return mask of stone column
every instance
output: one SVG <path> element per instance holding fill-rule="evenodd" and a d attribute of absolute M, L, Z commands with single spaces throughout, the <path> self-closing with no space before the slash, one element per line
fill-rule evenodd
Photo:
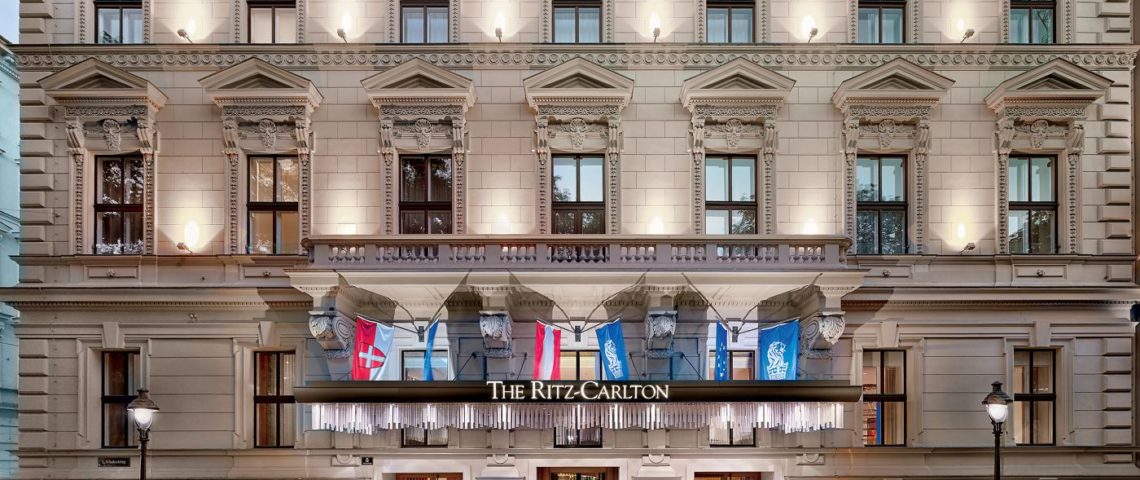
<path fill-rule="evenodd" d="M 77 255 L 81 255 L 87 252 L 84 231 L 84 224 L 86 207 L 85 198 L 86 150 L 84 145 L 85 135 L 82 120 L 78 117 L 70 116 L 65 119 L 68 138 L 68 153 L 71 158 L 73 166 L 73 223 L 74 241 L 73 252 Z"/>
<path fill-rule="evenodd" d="M 383 232 L 387 235 L 393 235 L 397 233 L 397 198 L 396 194 L 397 184 L 395 180 L 398 172 L 398 167 L 395 163 L 397 156 L 393 141 L 394 120 L 390 117 L 382 117 L 381 121 L 380 134 L 380 148 L 379 152 L 382 156 L 384 180 L 384 212 L 385 222 Z"/>
<path fill-rule="evenodd" d="M 844 167 L 844 234 L 853 240 L 856 238 L 856 187 L 855 168 L 858 151 L 858 142 L 860 134 L 860 128 L 858 116 L 848 115 L 844 123 L 844 130 L 843 134 L 845 145 L 844 154 L 845 158 Z M 853 254 L 856 249 L 854 240 L 847 253 Z"/>
<path fill-rule="evenodd" d="M 998 215 L 996 221 L 995 239 L 996 243 L 995 252 L 1000 255 L 1006 255 L 1010 254 L 1008 238 L 1009 233 L 1008 222 L 1009 209 L 1008 192 L 1009 157 L 1012 150 L 1012 144 L 1015 134 L 1014 121 L 1012 117 L 1003 115 L 997 122 L 997 132 L 995 133 L 997 158 L 997 197 Z"/>
<path fill-rule="evenodd" d="M 466 234 L 466 190 L 465 186 L 466 174 L 467 134 L 465 127 L 465 119 L 461 117 L 453 117 L 451 121 L 452 129 L 451 133 L 452 139 L 452 198 L 453 208 L 452 231 L 456 234 Z"/>
<path fill-rule="evenodd" d="M 537 201 L 538 221 L 537 229 L 538 233 L 543 235 L 551 233 L 551 202 L 552 198 L 551 189 L 551 151 L 548 143 L 549 137 L 549 121 L 546 117 L 536 116 L 535 147 L 534 151 L 536 155 L 538 178 L 537 193 L 538 197 Z"/>
<path fill-rule="evenodd" d="M 1079 234 L 1080 228 L 1079 213 L 1081 204 L 1079 200 L 1080 170 L 1080 159 L 1083 152 L 1085 134 L 1083 124 L 1074 119 L 1068 130 L 1066 138 L 1066 163 L 1067 175 L 1065 179 L 1067 192 L 1065 201 L 1066 211 L 1066 228 L 1067 241 L 1061 253 L 1068 254 L 1080 254 L 1080 238 Z"/>
<path fill-rule="evenodd" d="M 925 254 L 926 244 L 926 216 L 928 202 L 926 185 L 927 177 L 927 169 L 930 140 L 929 119 L 923 118 L 917 122 L 914 143 L 914 220 L 912 225 L 914 248 L 913 253 L 919 255 Z"/>
<path fill-rule="evenodd" d="M 606 170 L 607 192 L 606 196 L 607 222 L 607 233 L 612 235 L 621 233 L 620 213 L 621 209 L 620 196 L 620 161 L 622 137 L 621 124 L 621 116 L 613 115 L 606 118 L 608 130 L 607 131 L 608 139 L 606 153 Z"/>
<path fill-rule="evenodd" d="M 312 133 L 310 127 L 310 120 L 306 118 L 294 118 L 294 134 L 298 149 L 298 160 L 300 168 L 298 213 L 300 226 L 300 238 L 305 239 L 311 235 L 312 225 L 312 166 L 313 144 L 311 140 Z M 307 253 L 303 244 L 298 253 L 303 254 Z"/>
<path fill-rule="evenodd" d="M 227 160 L 226 166 L 227 182 L 227 223 L 226 228 L 228 240 L 227 250 L 229 254 L 237 254 L 241 252 L 241 232 L 239 215 L 240 209 L 239 197 L 240 185 L 240 163 L 241 151 L 237 144 L 238 138 L 238 125 L 236 117 L 225 117 L 223 121 L 223 140 L 225 144 L 223 152 Z"/>
<path fill-rule="evenodd" d="M 692 200 L 692 222 L 693 234 L 699 235 L 704 233 L 705 199 L 705 181 L 704 177 L 705 159 L 705 118 L 694 115 L 691 121 L 690 133 L 692 162 L 693 191 Z"/>
<path fill-rule="evenodd" d="M 775 118 L 765 118 L 763 122 L 763 140 L 761 173 L 762 179 L 761 185 L 763 190 L 763 228 L 759 233 L 770 235 L 775 233 L 775 207 L 776 201 L 774 183 L 774 165 L 776 150 L 778 146 L 778 132 L 776 128 Z"/>

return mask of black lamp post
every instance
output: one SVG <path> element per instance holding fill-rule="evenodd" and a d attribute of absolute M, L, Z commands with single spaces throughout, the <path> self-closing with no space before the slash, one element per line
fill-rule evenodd
<path fill-rule="evenodd" d="M 155 403 L 148 396 L 148 389 L 140 388 L 136 399 L 132 400 L 128 405 L 127 409 L 138 431 L 141 451 L 140 460 L 140 480 L 146 480 L 146 470 L 147 446 L 149 439 L 149 432 L 155 417 L 156 413 L 159 409 Z"/>
<path fill-rule="evenodd" d="M 1008 416 L 1009 410 L 1009 405 L 1012 401 L 1011 397 L 1001 390 L 1002 384 L 1000 381 L 996 381 L 992 383 L 993 390 L 984 399 L 982 403 L 984 406 L 993 426 L 994 442 L 994 480 L 1001 480 L 1001 459 L 1000 454 L 1002 427 Z"/>

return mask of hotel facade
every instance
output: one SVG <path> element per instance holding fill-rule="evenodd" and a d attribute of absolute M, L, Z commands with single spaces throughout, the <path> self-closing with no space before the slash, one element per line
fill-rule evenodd
<path fill-rule="evenodd" d="M 991 478 L 994 438 L 982 400 L 997 380 L 1015 401 L 1000 441 L 1006 478 L 1138 478 L 1136 282 L 1133 5 L 1113 0 L 523 0 L 43 0 L 20 3 L 21 44 L 12 47 L 19 68 L 20 148 L 19 285 L 0 289 L 0 299 L 18 309 L 18 479 L 138 477 L 138 441 L 124 407 L 144 387 L 161 409 L 150 435 L 149 478 L 449 480 L 713 480 Z M 597 325 L 618 318 L 623 325 L 630 381 L 602 397 L 529 402 L 501 396 L 500 385 L 531 380 L 541 324 L 560 330 L 559 374 L 572 389 L 601 379 Z M 760 328 L 796 318 L 801 326 L 796 381 L 758 384 Z M 393 325 L 396 336 L 380 382 L 348 382 L 358 317 Z M 713 382 L 717 324 L 727 326 L 731 381 Z M 425 330 L 440 321 L 427 369 Z"/>

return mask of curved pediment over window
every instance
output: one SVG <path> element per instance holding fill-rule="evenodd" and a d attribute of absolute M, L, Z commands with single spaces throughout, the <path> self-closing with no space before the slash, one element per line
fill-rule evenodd
<path fill-rule="evenodd" d="M 746 59 L 739 58 L 730 62 L 684 81 L 681 88 L 680 99 L 684 107 L 692 111 L 696 105 L 721 106 L 779 105 L 784 102 L 796 81 L 792 79 L 760 66 Z"/>
<path fill-rule="evenodd" d="M 834 105 L 844 113 L 851 113 L 852 107 L 874 108 L 887 107 L 900 108 L 916 108 L 928 110 L 938 103 L 953 84 L 953 80 L 933 72 L 901 58 L 897 58 L 881 66 L 848 79 L 841 83 L 834 93 L 832 99 Z M 879 115 L 855 114 L 859 116 L 878 117 L 912 116 L 912 115 L 891 115 L 889 111 L 881 111 Z"/>
<path fill-rule="evenodd" d="M 364 79 L 361 83 L 369 99 L 375 106 L 383 111 L 385 106 L 408 105 L 421 107 L 445 105 L 460 107 L 462 112 L 473 106 L 476 98 L 473 82 L 466 77 L 436 66 L 421 59 L 413 59 L 400 65 Z"/>
<path fill-rule="evenodd" d="M 1104 95 L 1113 82 L 1106 78 L 1062 59 L 1057 59 L 1036 68 L 1011 78 L 1000 84 L 984 99 L 988 107 L 1002 115 L 1008 107 L 1023 107 L 1037 109 L 1036 117 L 1083 117 L 1083 112 L 1086 107 Z M 1015 115 L 1023 117 L 1034 112 L 1024 111 Z"/>
<path fill-rule="evenodd" d="M 537 111 L 542 107 L 561 106 L 612 106 L 619 110 L 628 105 L 634 84 L 633 80 L 582 58 L 578 57 L 541 73 L 531 76 L 523 81 L 526 98 L 530 107 Z"/>
<path fill-rule="evenodd" d="M 306 107 L 307 113 L 319 105 L 324 98 L 310 80 L 255 58 L 247 60 L 198 80 L 208 96 L 218 105 L 234 104 L 257 105 L 300 105 Z"/>
<path fill-rule="evenodd" d="M 106 104 L 109 99 L 120 105 L 145 105 L 154 109 L 161 109 L 167 101 L 167 96 L 147 80 L 95 59 L 91 58 L 41 79 L 39 83 L 47 95 L 62 105 L 78 105 L 87 102 L 95 102 Z"/>

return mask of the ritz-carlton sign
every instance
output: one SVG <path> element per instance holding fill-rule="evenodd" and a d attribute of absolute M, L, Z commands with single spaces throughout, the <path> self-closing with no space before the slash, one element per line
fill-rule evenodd
<path fill-rule="evenodd" d="M 491 387 L 491 400 L 522 401 L 658 401 L 669 399 L 669 385 L 628 383 L 603 383 L 596 381 L 573 382 L 569 383 L 559 382 L 550 383 L 537 380 L 526 382 L 487 381 L 486 385 Z"/>

